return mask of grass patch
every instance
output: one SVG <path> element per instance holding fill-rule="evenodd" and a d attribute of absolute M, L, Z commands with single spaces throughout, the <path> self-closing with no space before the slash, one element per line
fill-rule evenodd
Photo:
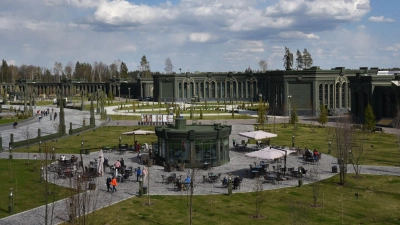
<path fill-rule="evenodd" d="M 318 203 L 321 207 L 313 207 L 312 188 L 309 184 L 300 188 L 295 187 L 270 191 L 266 191 L 267 199 L 260 209 L 264 218 L 256 219 L 252 217 L 255 211 L 255 198 L 254 193 L 239 193 L 231 196 L 223 195 L 201 196 L 194 196 L 193 205 L 194 213 L 193 224 L 293 224 L 297 221 L 303 224 L 343 224 L 359 224 L 399 224 L 398 213 L 400 202 L 397 198 L 400 194 L 397 186 L 387 182 L 399 178 L 390 176 L 370 176 L 360 180 L 360 187 L 354 186 L 355 180 L 349 177 L 351 185 L 341 186 L 336 185 L 339 179 L 337 176 L 331 179 L 321 181 L 322 186 Z M 133 220 L 137 224 L 188 224 L 189 217 L 186 199 L 179 196 L 154 196 L 151 200 L 156 204 L 143 207 L 148 198 L 118 202 L 118 207 L 112 206 L 102 209 L 94 213 L 102 216 L 94 216 L 91 224 L 131 224 Z M 356 200 L 355 193 L 357 189 L 361 196 Z M 121 208 L 126 209 L 121 212 Z"/>
<path fill-rule="evenodd" d="M 0 196 L 0 218 L 9 216 L 8 209 L 9 201 L 8 203 L 9 189 L 13 187 L 14 203 L 14 212 L 17 213 L 31 209 L 45 204 L 45 183 L 40 182 L 39 161 L 36 164 L 36 169 L 34 171 L 35 165 L 31 160 L 31 164 L 27 164 L 27 160 L 14 160 L 0 159 L 0 177 L 1 181 Z M 51 195 L 49 195 L 50 202 L 59 200 L 69 196 L 68 188 L 61 187 L 56 185 L 50 184 L 53 191 Z"/>

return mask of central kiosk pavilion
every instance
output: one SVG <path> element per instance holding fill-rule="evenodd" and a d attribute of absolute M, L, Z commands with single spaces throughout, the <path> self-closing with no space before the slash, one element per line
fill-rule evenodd
<path fill-rule="evenodd" d="M 230 161 L 229 152 L 229 136 L 232 130 L 232 125 L 224 125 L 219 123 L 211 125 L 203 125 L 195 123 L 188 125 L 185 118 L 180 117 L 175 119 L 175 125 L 171 124 L 155 127 L 155 132 L 158 139 L 158 145 L 155 152 L 154 151 L 158 164 L 164 165 L 169 164 L 185 163 L 185 167 L 199 167 L 205 164 L 209 164 L 212 166 L 217 166 L 222 165 Z"/>

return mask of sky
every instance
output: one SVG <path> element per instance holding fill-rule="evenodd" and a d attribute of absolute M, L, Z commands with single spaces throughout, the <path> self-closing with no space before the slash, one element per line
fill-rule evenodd
<path fill-rule="evenodd" d="M 166 58 L 171 58 L 174 72 L 216 72 L 243 71 L 248 67 L 258 71 L 260 59 L 267 61 L 269 70 L 284 69 L 283 62 L 284 50 L 287 46 L 292 53 L 306 49 L 310 52 L 315 66 L 325 69 L 340 67 L 355 69 L 362 67 L 374 67 L 385 68 L 400 67 L 400 25 L 399 0 L 174 0 L 170 1 L 160 0 L 0 0 L 0 58 L 5 60 L 10 64 L 19 66 L 23 64 L 44 67 L 53 70 L 55 62 L 61 62 L 64 67 L 70 60 L 74 64 L 78 61 L 87 63 L 102 62 L 109 65 L 120 60 L 126 64 L 129 71 L 137 70 L 143 55 L 145 55 L 152 71 L 164 72 Z"/>

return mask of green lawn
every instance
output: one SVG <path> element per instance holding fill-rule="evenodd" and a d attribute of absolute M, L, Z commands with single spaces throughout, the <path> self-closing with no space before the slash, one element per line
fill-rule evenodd
<path fill-rule="evenodd" d="M 9 189 L 13 187 L 14 203 L 15 201 L 14 212 L 16 213 L 28 210 L 45 204 L 45 183 L 40 183 L 40 178 L 39 165 L 42 163 L 39 161 L 35 163 L 32 159 L 28 165 L 26 160 L 14 160 L 0 159 L 0 177 L 1 181 L 0 196 L 0 218 L 8 216 L 8 207 L 9 203 L 8 199 L 9 193 Z M 49 201 L 62 199 L 70 195 L 68 189 L 54 185 L 50 185 L 53 194 L 48 196 L 49 197 Z"/>
<path fill-rule="evenodd" d="M 319 195 L 316 208 L 313 204 L 313 191 L 310 185 L 261 192 L 266 196 L 266 200 L 262 203 L 260 213 L 266 218 L 258 219 L 251 218 L 255 213 L 255 204 L 257 193 L 244 193 L 229 195 L 205 195 L 193 197 L 193 224 L 216 224 L 220 225 L 245 224 L 347 224 L 400 224 L 400 192 L 398 188 L 400 181 L 399 177 L 368 175 L 361 179 L 359 189 L 355 185 L 355 180 L 349 176 L 348 185 L 342 186 L 336 184 L 339 180 L 337 176 L 318 183 L 320 187 Z M 136 224 L 188 224 L 189 212 L 187 197 L 184 193 L 182 196 L 151 196 L 152 205 L 147 205 L 147 197 L 143 198 L 135 197 L 102 209 L 92 214 L 89 218 L 91 224 L 115 224 L 122 225 L 135 223 Z M 357 190 L 359 194 L 358 200 L 354 197 Z"/>
<path fill-rule="evenodd" d="M 123 144 L 133 145 L 133 136 L 122 135 L 122 133 L 136 129 L 154 130 L 154 126 L 120 126 L 116 127 L 102 127 L 95 130 L 88 131 L 83 134 L 71 136 L 56 142 L 46 142 L 42 145 L 49 146 L 52 148 L 54 144 L 57 153 L 68 153 L 77 154 L 81 148 L 81 141 L 84 140 L 84 148 L 91 149 L 91 151 L 97 151 L 104 146 L 117 146 L 119 142 L 119 137 L 121 136 Z M 310 149 L 316 149 L 321 152 L 328 153 L 328 142 L 333 140 L 333 131 L 331 127 L 319 127 L 317 126 L 313 129 L 307 125 L 303 124 L 298 124 L 297 129 L 293 130 L 293 125 L 287 125 L 286 127 L 282 124 L 276 124 L 274 129 L 274 124 L 269 124 L 264 127 L 272 132 L 276 132 L 279 136 L 271 139 L 271 145 L 288 146 L 292 146 L 292 135 L 295 134 L 295 145 L 302 148 L 306 147 Z M 374 133 L 369 133 L 365 141 L 366 155 L 360 159 L 360 164 L 392 166 L 399 166 L 400 152 L 397 144 L 395 135 L 382 133 Z M 144 136 L 135 136 L 139 143 L 151 143 L 157 140 L 156 135 L 148 135 Z M 29 153 L 38 152 L 38 145 L 30 146 Z M 26 147 L 13 150 L 19 152 L 28 152 L 28 149 Z M 123 118 L 130 119 L 123 116 L 112 116 L 118 119 L 123 123 Z M 240 142 L 242 139 L 238 137 L 237 141 Z M 223 120 L 224 118 L 219 117 L 218 120 Z M 334 154 L 334 149 L 332 149 L 331 154 Z"/>

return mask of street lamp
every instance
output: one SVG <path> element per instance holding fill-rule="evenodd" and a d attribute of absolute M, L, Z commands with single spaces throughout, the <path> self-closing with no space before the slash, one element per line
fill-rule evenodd
<path fill-rule="evenodd" d="M 141 174 L 139 177 L 139 197 L 142 197 L 143 195 L 143 177 Z"/>
<path fill-rule="evenodd" d="M 292 149 L 295 145 L 295 135 L 293 133 L 292 138 Z"/>
<path fill-rule="evenodd" d="M 9 191 L 9 206 L 8 208 L 9 214 L 12 214 L 14 210 L 14 199 L 12 191 L 12 188 L 10 188 Z"/>
<path fill-rule="evenodd" d="M 12 149 L 12 145 L 10 143 L 9 150 L 9 158 L 10 160 L 13 159 Z"/>
<path fill-rule="evenodd" d="M 121 147 L 121 143 L 122 139 L 121 141 L 121 135 L 119 138 L 119 148 Z"/>
<path fill-rule="evenodd" d="M 39 142 L 39 153 L 41 153 L 41 139 Z"/>
<path fill-rule="evenodd" d="M 43 182 L 44 178 L 44 167 L 42 163 L 40 170 L 40 182 Z"/>
<path fill-rule="evenodd" d="M 292 96 L 290 95 L 288 95 L 288 106 L 289 110 L 288 114 L 289 118 L 291 115 L 291 100 Z"/>
<path fill-rule="evenodd" d="M 230 173 L 228 173 L 228 194 L 229 196 L 232 195 L 232 174 Z"/>
<path fill-rule="evenodd" d="M 128 97 L 128 102 L 130 102 L 130 87 L 128 87 L 128 94 L 129 92 Z"/>
<path fill-rule="evenodd" d="M 332 153 L 331 152 L 332 143 L 330 140 L 328 143 L 328 154 Z"/>

